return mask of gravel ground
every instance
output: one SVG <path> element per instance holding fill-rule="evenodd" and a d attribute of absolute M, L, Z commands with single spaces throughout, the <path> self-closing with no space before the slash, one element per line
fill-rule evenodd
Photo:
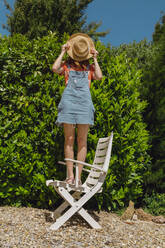
<path fill-rule="evenodd" d="M 83 247 L 88 248 L 141 248 L 165 248 L 165 224 L 157 224 L 151 221 L 150 222 L 137 220 L 135 221 L 125 222 L 120 219 L 120 217 L 114 214 L 105 212 L 92 212 L 92 216 L 102 225 L 102 229 L 98 230 L 91 229 L 87 223 L 78 215 L 76 215 L 69 220 L 57 231 L 52 231 L 48 229 L 52 223 L 52 219 L 50 218 L 51 212 L 47 210 L 30 208 L 0 207 L 0 247 L 3 248 L 64 248 L 79 248 Z"/>

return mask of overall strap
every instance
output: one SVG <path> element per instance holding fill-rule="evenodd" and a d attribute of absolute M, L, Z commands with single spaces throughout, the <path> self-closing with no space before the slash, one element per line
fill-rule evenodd
<path fill-rule="evenodd" d="M 67 64 L 68 69 L 72 68 L 71 67 L 69 63 L 67 63 Z"/>
<path fill-rule="evenodd" d="M 90 64 L 87 65 L 87 69 L 89 72 L 90 68 Z"/>

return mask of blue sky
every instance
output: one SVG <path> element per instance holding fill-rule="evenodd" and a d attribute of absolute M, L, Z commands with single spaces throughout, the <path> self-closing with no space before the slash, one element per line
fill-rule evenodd
<path fill-rule="evenodd" d="M 154 31 L 155 24 L 160 20 L 162 10 L 165 14 L 165 0 L 95 0 L 89 4 L 86 11 L 87 19 L 87 23 L 94 21 L 97 22 L 102 21 L 102 24 L 98 31 L 104 31 L 108 29 L 111 31 L 105 38 L 101 38 L 101 41 L 105 43 L 105 44 L 109 43 L 113 46 L 118 46 L 124 43 L 128 44 L 134 41 L 138 42 L 145 38 L 149 41 L 153 40 L 152 39 L 152 35 Z M 0 0 L 0 32 L 3 35 L 8 35 L 8 32 L 1 27 L 2 25 L 6 23 L 6 16 L 5 16 L 8 12 L 6 11 L 2 0 Z M 14 0 L 6 0 L 12 5 L 14 4 Z"/>

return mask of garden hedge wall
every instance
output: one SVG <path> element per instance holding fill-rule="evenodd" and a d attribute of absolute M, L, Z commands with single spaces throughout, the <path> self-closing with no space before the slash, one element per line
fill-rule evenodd
<path fill-rule="evenodd" d="M 53 74 L 51 70 L 54 61 L 60 52 L 61 48 L 61 44 L 67 40 L 68 36 L 64 35 L 61 43 L 54 32 L 45 37 L 30 41 L 21 35 L 16 35 L 12 37 L 8 37 L 0 38 L 0 201 L 2 205 L 21 206 L 29 206 L 45 208 L 53 208 L 59 201 L 59 197 L 52 188 L 46 187 L 45 182 L 48 179 L 59 179 L 63 180 L 65 177 L 65 167 L 56 162 L 64 159 L 63 149 L 64 137 L 62 128 L 56 126 L 55 122 L 57 117 L 57 107 L 64 89 L 64 81 L 63 77 Z M 91 205 L 98 208 L 113 209 L 124 206 L 130 199 L 136 201 L 142 194 L 142 188 L 144 181 L 144 176 L 148 171 L 148 166 L 150 162 L 150 158 L 148 154 L 148 135 L 142 117 L 142 113 L 145 106 L 145 102 L 140 100 L 138 89 L 141 82 L 141 71 L 136 69 L 136 60 L 132 63 L 128 58 L 124 52 L 118 56 L 110 56 L 110 49 L 100 42 L 96 42 L 96 48 L 99 52 L 98 60 L 104 75 L 102 81 L 95 81 L 92 83 L 91 92 L 95 108 L 95 125 L 90 129 L 88 139 L 88 147 L 87 162 L 91 163 L 93 159 L 96 146 L 99 137 L 103 137 L 109 135 L 113 129 L 114 137 L 112 155 L 110 166 L 104 186 L 103 193 L 94 198 Z"/>

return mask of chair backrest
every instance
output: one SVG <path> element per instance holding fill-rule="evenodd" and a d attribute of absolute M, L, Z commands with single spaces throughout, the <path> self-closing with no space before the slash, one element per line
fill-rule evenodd
<path fill-rule="evenodd" d="M 109 137 L 101 138 L 98 141 L 96 149 L 95 156 L 93 163 L 93 165 L 98 166 L 96 167 L 101 167 L 103 170 L 105 178 L 109 167 L 110 160 L 112 147 L 113 133 L 113 131 Z M 93 168 L 91 168 L 91 170 L 85 182 L 85 183 L 88 187 L 92 187 L 97 184 L 98 180 L 99 182 L 100 175 L 102 175 L 102 173 L 100 170 Z"/>

